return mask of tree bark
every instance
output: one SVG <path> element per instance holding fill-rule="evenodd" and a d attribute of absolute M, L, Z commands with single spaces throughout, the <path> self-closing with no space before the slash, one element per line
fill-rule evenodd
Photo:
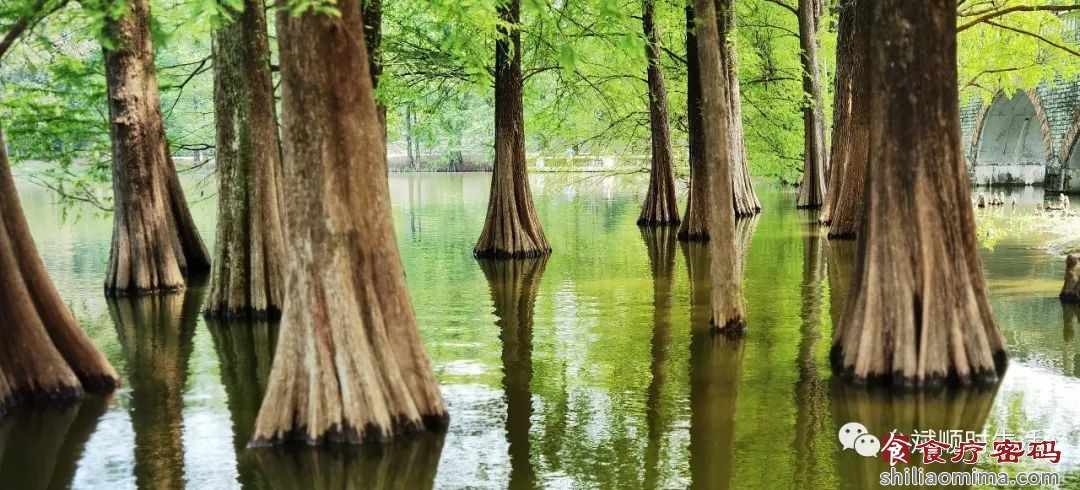
<path fill-rule="evenodd" d="M 750 217 L 760 212 L 761 207 L 750 179 L 741 114 L 740 83 L 738 77 L 737 49 L 734 41 L 735 17 L 733 0 L 717 0 L 720 53 L 727 86 L 728 122 L 728 153 L 730 160 L 733 207 L 736 217 Z M 691 181 L 686 212 L 678 236 L 679 240 L 692 241 L 707 241 L 709 237 L 707 227 L 708 191 L 706 167 L 710 164 L 704 154 L 704 139 L 702 135 L 701 91 L 698 56 L 699 44 L 696 34 L 697 18 L 692 5 L 686 8 L 687 22 L 687 67 L 688 87 L 687 91 Z"/>
<path fill-rule="evenodd" d="M 14 402 L 38 400 L 60 401 L 81 396 L 83 392 L 104 393 L 114 390 L 119 384 L 117 373 L 80 328 L 50 279 L 38 253 L 21 205 L 11 172 L 5 143 L 0 132 L 0 306 L 0 369 L 0 413 Z"/>
<path fill-rule="evenodd" d="M 696 18 L 692 4 L 685 7 L 686 21 L 687 106 L 690 183 L 685 213 L 677 236 L 680 241 L 708 241 L 707 200 L 708 196 L 707 163 L 704 151 L 704 144 L 702 131 L 701 90 L 700 72 L 698 58 L 698 43 L 696 33 Z"/>
<path fill-rule="evenodd" d="M 745 321 L 739 269 L 735 248 L 735 212 L 723 203 L 732 203 L 732 179 L 728 124 L 730 122 L 726 75 L 720 52 L 720 43 L 717 12 L 712 0 L 695 0 L 695 9 L 705 21 L 698 26 L 700 76 L 702 91 L 703 128 L 706 158 L 709 163 L 707 173 L 709 194 L 717 200 L 708 204 L 711 259 L 713 327 L 718 331 L 737 333 L 743 329 Z"/>
<path fill-rule="evenodd" d="M 1070 303 L 1080 303 L 1080 255 L 1076 254 L 1071 254 L 1067 256 L 1063 286 L 1059 296 L 1062 301 Z"/>
<path fill-rule="evenodd" d="M 799 190 L 797 201 L 797 208 L 815 209 L 820 207 L 825 199 L 827 167 L 824 131 L 825 127 L 821 83 L 821 75 L 818 64 L 818 43 L 817 38 L 822 7 L 821 0 L 799 0 L 798 12 L 801 55 L 803 71 L 803 90 L 807 99 L 803 108 L 804 136 L 804 161 L 803 178 Z"/>
<path fill-rule="evenodd" d="M 546 256 L 532 259 L 512 261 L 483 259 L 479 261 L 490 288 L 502 344 L 503 385 L 507 407 L 506 430 L 509 447 L 510 465 L 509 488 L 535 488 L 539 482 L 531 461 L 530 427 L 533 413 L 531 385 L 533 377 L 532 353 L 533 349 L 533 318 L 536 297 L 547 260 Z"/>
<path fill-rule="evenodd" d="M 105 289 L 109 297 L 183 289 L 186 275 L 204 273 L 210 269 L 210 258 L 192 219 L 170 154 L 162 120 L 150 28 L 150 6 L 148 0 L 134 0 L 125 3 L 126 11 L 118 18 L 107 17 L 104 30 L 111 43 L 103 45 L 108 93 L 114 200 L 114 228 Z"/>
<path fill-rule="evenodd" d="M 406 105 L 405 110 L 405 133 L 408 164 L 417 171 L 420 171 L 418 159 L 414 152 L 414 144 L 413 146 L 414 136 L 412 127 L 413 121 L 413 115 L 411 105 Z"/>
<path fill-rule="evenodd" d="M 282 217 L 283 212 L 280 150 L 263 0 L 245 0 L 242 11 L 229 10 L 234 20 L 218 27 L 213 33 L 214 91 L 219 189 L 219 205 L 214 264 L 206 313 L 210 317 L 275 317 L 280 314 L 284 291 L 283 266 L 285 251 Z"/>
<path fill-rule="evenodd" d="M 960 129 L 956 56 L 956 3 L 949 0 L 878 0 L 873 4 L 869 66 L 872 98 L 870 148 L 876 150 L 867 176 L 866 209 L 861 225 L 853 284 L 840 326 L 835 333 L 832 358 L 837 371 L 859 383 L 871 381 L 908 386 L 928 386 L 947 382 L 995 382 L 1005 368 L 1005 344 L 990 308 L 979 255 Z"/>
<path fill-rule="evenodd" d="M 642 24 L 646 42 L 647 75 L 648 81 L 651 142 L 651 165 L 649 185 L 645 201 L 637 224 L 648 226 L 677 226 L 680 221 L 676 199 L 673 165 L 668 117 L 668 100 L 661 59 L 659 34 L 655 22 L 655 0 L 643 0 Z"/>
<path fill-rule="evenodd" d="M 498 6 L 499 18 L 506 24 L 500 25 L 495 58 L 495 157 L 487 215 L 483 231 L 473 251 L 477 258 L 523 258 L 550 254 L 551 248 L 537 217 L 528 179 L 526 165 L 523 109 L 523 81 L 521 63 L 520 14 L 521 0 L 508 0 Z"/>
<path fill-rule="evenodd" d="M 364 22 L 363 27 L 369 65 L 369 69 L 373 90 L 378 89 L 380 79 L 383 73 L 381 44 L 382 44 L 382 0 L 361 0 L 362 15 Z M 383 130 L 383 136 L 385 141 L 387 129 L 387 109 L 385 105 L 377 100 L 376 104 L 380 122 Z"/>
<path fill-rule="evenodd" d="M 836 206 L 840 186 L 846 169 L 848 144 L 851 137 L 848 133 L 852 112 L 853 67 L 856 45 L 854 41 L 855 29 L 855 11 L 857 0 L 840 0 L 838 4 L 838 22 L 834 94 L 834 107 L 831 146 L 825 197 L 819 216 L 819 223 L 827 225 L 832 221 L 833 210 Z"/>
<path fill-rule="evenodd" d="M 279 8 L 277 22 L 281 65 L 284 163 L 288 263 L 285 299 L 280 336 L 266 395 L 254 429 L 253 444 L 268 445 L 294 440 L 313 445 L 336 442 L 384 441 L 409 432 L 444 429 L 449 417 L 418 332 L 392 224 L 384 142 L 372 92 L 359 0 L 340 0 L 337 5 L 341 17 L 311 13 L 294 16 Z"/>
<path fill-rule="evenodd" d="M 716 4 L 720 46 L 720 58 L 726 74 L 726 92 L 728 103 L 728 142 L 731 165 L 735 217 L 748 217 L 760 213 L 761 206 L 751 182 L 743 126 L 741 104 L 741 90 L 739 76 L 737 49 L 735 35 L 737 26 L 734 0 L 716 0 Z"/>
<path fill-rule="evenodd" d="M 822 222 L 830 224 L 829 238 L 850 238 L 855 236 L 862 217 L 864 206 L 864 183 L 870 156 L 870 77 L 868 73 L 868 60 L 870 49 L 870 15 L 871 3 L 867 0 L 847 0 L 841 11 L 841 30 L 849 22 L 849 35 L 839 37 L 842 41 L 838 47 L 836 96 L 844 106 L 839 110 L 832 138 L 834 148 L 831 154 L 830 180 L 828 184 L 828 204 L 821 217 Z"/>

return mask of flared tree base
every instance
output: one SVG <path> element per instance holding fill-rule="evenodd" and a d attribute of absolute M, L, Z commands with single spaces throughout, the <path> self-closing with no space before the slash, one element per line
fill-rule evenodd
<path fill-rule="evenodd" d="M 231 320 L 276 320 L 281 318 L 281 312 L 279 308 L 259 309 L 248 308 L 246 309 L 232 309 L 219 307 L 207 308 L 203 313 L 204 317 L 208 319 L 228 321 Z"/>
<path fill-rule="evenodd" d="M 524 259 L 535 258 L 550 255 L 552 251 L 551 247 L 539 250 L 508 251 L 501 249 L 475 249 L 473 254 L 476 259 Z"/>
<path fill-rule="evenodd" d="M 449 425 L 449 417 L 446 413 L 439 415 L 424 415 L 419 422 L 403 420 L 394 420 L 390 427 L 382 427 L 375 424 L 368 424 L 361 428 L 348 426 L 331 428 L 318 434 L 312 434 L 303 426 L 270 438 L 262 437 L 252 439 L 248 446 L 252 448 L 262 448 L 295 445 L 305 446 L 352 445 L 371 443 L 385 443 L 405 437 L 418 435 L 427 432 L 435 434 L 445 433 Z"/>
<path fill-rule="evenodd" d="M 1007 352 L 999 351 L 993 353 L 994 368 L 976 371 L 971 376 L 961 377 L 952 369 L 947 374 L 932 375 L 921 379 L 898 372 L 888 373 L 873 373 L 863 376 L 856 375 L 854 366 L 843 365 L 843 353 L 840 346 L 834 345 L 830 351 L 830 362 L 834 371 L 841 379 L 850 384 L 857 386 L 894 389 L 895 388 L 911 390 L 922 389 L 934 389 L 972 385 L 979 386 L 995 386 L 1002 378 L 1007 368 Z"/>

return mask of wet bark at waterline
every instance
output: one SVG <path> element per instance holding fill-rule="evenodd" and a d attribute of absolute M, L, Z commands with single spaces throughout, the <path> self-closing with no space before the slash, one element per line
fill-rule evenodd
<path fill-rule="evenodd" d="M 818 209 L 825 200 L 827 167 L 825 140 L 824 132 L 825 128 L 821 82 L 821 76 L 818 60 L 818 31 L 823 7 L 822 0 L 798 0 L 799 33 L 803 74 L 803 90 L 808 100 L 804 103 L 803 112 L 804 134 L 803 178 L 799 190 L 797 201 L 797 208 Z"/>
<path fill-rule="evenodd" d="M 281 65 L 284 182 L 286 199 L 287 279 L 280 335 L 267 390 L 253 433 L 254 445 L 270 445 L 294 441 L 315 446 L 331 442 L 356 443 L 387 440 L 412 432 L 445 429 L 448 413 L 421 342 L 392 225 L 383 136 L 373 96 L 358 0 L 338 1 L 339 17 L 308 13 L 296 16 L 279 9 L 277 23 Z"/>
<path fill-rule="evenodd" d="M 730 120 L 726 76 L 720 53 L 720 42 L 716 11 L 712 0 L 695 0 L 695 11 L 704 21 L 699 24 L 697 32 L 699 44 L 698 53 L 702 94 L 703 130 L 705 142 L 705 153 L 708 163 L 707 171 L 709 195 L 716 198 L 715 202 L 710 199 L 708 206 L 711 265 L 713 326 L 718 331 L 736 333 L 741 331 L 745 323 L 740 273 L 735 248 L 735 212 L 724 203 L 732 202 L 732 179 L 728 124 Z"/>
<path fill-rule="evenodd" d="M 116 372 L 86 334 L 82 331 L 48 275 L 33 240 L 13 179 L 4 140 L 0 132 L 0 304 L 4 305 L 0 310 L 0 413 L 17 402 L 40 400 L 58 402 L 80 397 L 84 392 L 108 393 L 120 383 Z"/>
<path fill-rule="evenodd" d="M 126 3 L 127 11 L 119 18 L 107 20 L 104 31 L 111 41 L 112 48 L 103 47 L 110 119 L 114 205 L 113 236 L 105 286 L 106 294 L 112 296 L 151 293 L 185 288 L 187 275 L 202 274 L 209 270 L 210 258 L 193 221 L 170 154 L 162 119 L 150 27 L 150 6 L 148 0 L 134 0 Z"/>
<path fill-rule="evenodd" d="M 487 213 L 483 231 L 473 251 L 477 258 L 525 258 L 549 254 L 551 249 L 536 213 L 526 169 L 523 102 L 523 80 L 521 59 L 520 0 L 510 0 L 498 6 L 499 17 L 506 25 L 500 25 L 495 56 L 495 144 L 494 165 Z"/>
<path fill-rule="evenodd" d="M 284 289 L 283 266 L 285 255 L 282 213 L 281 161 L 264 4 L 261 0 L 245 0 L 243 10 L 230 12 L 233 21 L 224 23 L 213 32 L 214 84 L 219 200 L 215 255 L 206 314 L 212 317 L 274 317 L 280 314 Z"/>
<path fill-rule="evenodd" d="M 838 114 L 833 131 L 834 148 L 831 154 L 827 202 L 820 219 L 823 223 L 830 224 L 829 238 L 852 238 L 857 234 L 864 210 L 864 183 L 870 156 L 871 100 L 869 67 L 871 3 L 867 0 L 848 0 L 841 7 L 841 30 L 847 23 L 850 35 L 839 38 L 837 68 L 837 88 L 836 97 L 844 107 L 838 107 Z"/>
<path fill-rule="evenodd" d="M 996 382 L 1005 368 L 1005 344 L 990 307 L 979 254 L 960 130 L 956 56 L 955 3 L 944 0 L 880 0 L 874 3 L 869 64 L 872 87 L 870 147 L 876 150 L 867 176 L 866 209 L 861 226 L 852 287 L 839 328 L 835 332 L 832 359 L 841 375 L 858 383 L 874 382 L 908 386 L 927 386 L 945 383 Z"/>
<path fill-rule="evenodd" d="M 646 41 L 647 77 L 649 92 L 649 104 L 651 143 L 651 167 L 647 195 L 637 223 L 644 226 L 677 226 L 680 221 L 676 199 L 674 176 L 674 168 L 671 149 L 667 91 L 662 66 L 659 35 L 654 17 L 655 11 L 655 0 L 643 0 L 642 24 Z"/>
<path fill-rule="evenodd" d="M 1080 254 L 1068 254 L 1066 261 L 1066 265 L 1063 284 L 1059 297 L 1063 302 L 1072 303 L 1080 303 Z"/>

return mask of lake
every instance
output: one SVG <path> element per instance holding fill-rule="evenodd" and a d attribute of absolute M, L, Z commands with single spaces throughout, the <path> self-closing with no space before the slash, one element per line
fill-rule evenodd
<path fill-rule="evenodd" d="M 794 189 L 758 184 L 763 214 L 739 223 L 748 322 L 744 339 L 710 335 L 706 248 L 676 243 L 673 232 L 644 231 L 635 225 L 648 176 L 544 174 L 531 177 L 538 212 L 554 251 L 549 259 L 481 263 L 470 255 L 485 215 L 490 174 L 394 174 L 389 175 L 395 227 L 420 328 L 452 417 L 448 433 L 413 438 L 386 445 L 318 450 L 246 450 L 272 359 L 277 325 L 208 323 L 200 316 L 207 285 L 197 283 L 183 293 L 140 299 L 106 300 L 102 292 L 111 234 L 111 219 L 78 207 L 65 217 L 45 190 L 20 182 L 22 202 L 47 269 L 81 324 L 121 374 L 123 386 L 111 400 L 90 399 L 66 409 L 22 410 L 0 420 L 0 488 L 423 488 L 774 488 L 865 487 L 876 483 L 889 464 L 841 450 L 836 431 L 847 422 L 859 421 L 880 437 L 892 429 L 949 430 L 1056 440 L 1061 463 L 996 464 L 984 457 L 977 466 L 986 471 L 1049 470 L 1061 472 L 1068 485 L 1080 485 L 1080 340 L 1075 338 L 1080 308 L 1063 307 L 1058 299 L 1064 260 L 1042 250 L 1039 235 L 994 231 L 1009 226 L 1009 213 L 1029 213 L 1043 193 L 1030 187 L 1006 191 L 1020 199 L 1019 209 L 978 210 L 991 302 L 1009 346 L 1011 362 L 1004 380 L 995 388 L 915 393 L 866 392 L 835 381 L 828 360 L 833 328 L 852 273 L 854 242 L 826 240 L 814 213 L 796 211 Z M 194 216 L 211 250 L 216 214 L 213 201 L 192 194 Z M 940 469 L 970 470 L 970 466 L 928 465 Z M 685 183 L 680 183 L 680 210 L 684 209 Z"/>

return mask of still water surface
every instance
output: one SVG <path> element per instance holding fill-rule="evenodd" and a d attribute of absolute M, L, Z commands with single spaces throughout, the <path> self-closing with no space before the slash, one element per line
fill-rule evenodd
<path fill-rule="evenodd" d="M 758 218 L 740 222 L 749 331 L 742 341 L 708 335 L 707 255 L 703 246 L 678 244 L 671 232 L 640 230 L 635 224 L 645 185 L 640 177 L 533 176 L 538 212 L 555 252 L 550 258 L 515 262 L 476 261 L 470 250 L 483 225 L 489 174 L 391 174 L 390 183 L 397 234 L 419 323 L 453 419 L 448 433 L 383 446 L 323 451 L 246 450 L 271 363 L 277 325 L 208 323 L 200 316 L 206 284 L 176 294 L 143 299 L 105 300 L 102 289 L 112 221 L 84 209 L 79 220 L 63 219 L 47 193 L 28 184 L 19 186 L 24 206 L 47 268 L 78 319 L 121 374 L 124 386 L 112 400 L 89 400 L 68 409 L 18 413 L 0 420 L 0 488 L 426 488 L 674 488 L 860 488 L 876 483 L 884 464 L 840 450 L 836 430 L 847 421 L 860 421 L 880 436 L 892 429 L 956 429 L 1021 436 L 1037 430 L 1058 441 L 1062 463 L 1028 467 L 1060 471 L 1070 483 L 1080 485 L 1080 341 L 1075 336 L 1080 309 L 1063 308 L 1057 298 L 1063 260 L 1039 250 L 1037 236 L 984 240 L 983 256 L 994 306 L 1013 358 L 1004 381 L 995 389 L 918 395 L 869 393 L 835 384 L 827 360 L 833 324 L 847 290 L 854 244 L 825 240 L 814 214 L 795 211 L 793 191 L 758 186 L 765 212 Z M 211 199 L 196 203 L 192 212 L 211 247 L 215 215 Z M 1024 214 L 1043 198 L 1040 189 L 1016 189 Z M 999 469 L 984 459 L 979 468 Z"/>

